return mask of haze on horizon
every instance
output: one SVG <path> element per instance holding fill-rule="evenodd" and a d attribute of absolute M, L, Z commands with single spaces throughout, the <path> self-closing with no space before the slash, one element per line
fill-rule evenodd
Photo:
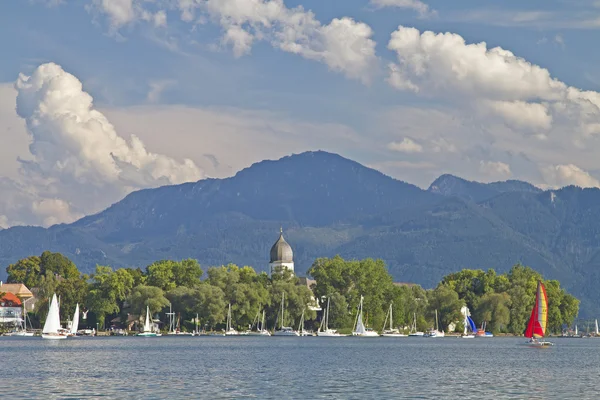
<path fill-rule="evenodd" d="M 543 188 L 570 185 L 599 188 L 600 79 L 595 68 L 600 54 L 588 51 L 598 34 L 600 8 L 596 1 L 504 3 L 470 1 L 455 4 L 437 0 L 347 0 L 343 2 L 263 0 L 116 0 L 69 2 L 58 0 L 34 0 L 0 5 L 0 40 L 4 57 L 0 69 L 0 191 L 0 227 L 24 224 L 49 226 L 101 210 L 134 190 L 213 177 L 226 177 L 258 161 L 319 148 L 339 154 L 424 188 L 443 172 L 482 182 L 520 178 Z"/>

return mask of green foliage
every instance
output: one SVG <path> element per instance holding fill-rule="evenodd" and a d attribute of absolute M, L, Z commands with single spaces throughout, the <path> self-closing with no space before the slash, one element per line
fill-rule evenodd
<path fill-rule="evenodd" d="M 546 288 L 548 299 L 548 327 L 550 332 L 560 332 L 564 324 L 571 325 L 578 314 L 579 301 L 564 291 L 557 280 L 543 280 L 541 274 L 528 267 L 517 264 L 506 274 L 498 275 L 492 270 L 485 272 L 478 270 L 464 270 L 444 277 L 442 283 L 455 290 L 459 296 L 471 310 L 476 321 L 486 321 L 488 328 L 494 332 L 509 332 L 515 334 L 523 334 L 534 303 L 538 280 L 542 280 Z"/>
<path fill-rule="evenodd" d="M 503 332 L 510 322 L 510 297 L 508 293 L 503 292 L 501 293 L 488 293 L 483 296 L 478 303 L 478 306 L 473 315 L 476 321 L 488 321 L 487 330 L 493 333 Z"/>
<path fill-rule="evenodd" d="M 257 274 L 253 268 L 231 264 L 208 268 L 206 281 L 200 280 L 203 273 L 197 260 L 187 259 L 181 261 L 163 260 L 152 263 L 145 269 L 122 268 L 115 270 L 108 266 L 98 266 L 91 276 L 82 275 L 68 258 L 58 253 L 45 252 L 40 256 L 27 257 L 9 266 L 7 270 L 10 282 L 22 282 L 36 289 L 38 302 L 33 320 L 45 321 L 49 300 L 54 292 L 61 298 L 61 315 L 66 319 L 70 318 L 77 303 L 91 311 L 101 326 L 107 317 L 120 316 L 125 320 L 125 311 L 143 318 L 147 304 L 153 314 L 167 311 L 169 303 L 182 318 L 182 322 L 193 320 L 198 313 L 202 324 L 215 329 L 222 329 L 230 303 L 234 327 L 243 330 L 250 326 L 257 314 L 265 310 L 269 329 L 284 325 L 296 328 L 303 312 L 308 325 L 318 326 L 317 313 L 309 309 L 316 297 L 324 309 L 328 298 L 331 304 L 329 322 L 331 328 L 347 331 L 352 330 L 360 297 L 364 296 L 364 323 L 376 329 L 381 329 L 389 305 L 393 304 L 395 328 L 406 329 L 417 319 L 417 329 L 422 331 L 434 326 L 434 316 L 437 309 L 440 329 L 446 329 L 452 323 L 462 325 L 461 307 L 467 304 L 476 323 L 486 321 L 488 330 L 521 334 L 531 313 L 538 280 L 542 280 L 542 275 L 527 266 L 516 265 L 506 274 L 499 275 L 493 270 L 464 270 L 447 275 L 434 290 L 425 290 L 417 285 L 395 285 L 382 259 L 345 260 L 339 256 L 317 259 L 308 272 L 317 280 L 311 289 L 285 268 L 279 268 L 271 277 L 264 273 Z M 579 311 L 579 300 L 567 293 L 556 280 L 544 281 L 549 299 L 548 324 L 550 331 L 558 332 L 564 324 L 572 324 Z M 285 315 L 281 316 L 281 299 L 284 294 Z"/>
<path fill-rule="evenodd" d="M 134 288 L 131 293 L 127 298 L 127 303 L 130 311 L 135 314 L 140 313 L 140 315 L 145 315 L 147 306 L 148 307 L 152 315 L 160 311 L 164 308 L 169 305 L 169 300 L 165 298 L 163 290 L 161 288 L 153 286 L 147 286 L 141 285 Z"/>
<path fill-rule="evenodd" d="M 383 261 L 370 259 L 349 261 L 337 256 L 333 258 L 318 258 L 308 272 L 317 282 L 314 291 L 316 298 L 321 299 L 337 293 L 344 296 L 350 312 L 356 312 L 361 296 L 364 296 L 364 302 L 365 324 L 379 328 L 383 323 L 387 307 L 392 297 L 393 281 Z M 340 320 L 330 318 L 330 325 L 342 328 L 348 325 L 337 325 L 348 323 L 347 317 Z"/>
<path fill-rule="evenodd" d="M 101 326 L 104 326 L 105 315 L 118 313 L 121 309 L 123 301 L 130 293 L 134 285 L 135 280 L 130 269 L 120 269 L 113 271 L 111 267 L 105 266 L 97 266 L 96 271 L 91 278 L 92 282 L 89 287 L 87 298 L 87 305 L 90 310 L 96 314 L 98 322 Z"/>
<path fill-rule="evenodd" d="M 39 256 L 32 256 L 20 260 L 15 263 L 10 265 L 7 267 L 8 281 L 10 283 L 23 283 L 29 288 L 38 287 L 42 273 L 40 264 L 42 263 Z"/>
<path fill-rule="evenodd" d="M 438 287 L 428 293 L 429 311 L 429 317 L 434 319 L 435 310 L 437 309 L 439 330 L 447 330 L 449 324 L 461 320 L 461 308 L 465 302 L 461 301 L 457 292 L 447 285 L 441 284 Z"/>

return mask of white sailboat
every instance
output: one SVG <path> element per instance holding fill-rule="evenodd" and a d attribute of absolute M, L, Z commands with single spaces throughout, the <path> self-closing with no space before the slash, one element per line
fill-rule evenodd
<path fill-rule="evenodd" d="M 54 294 L 51 301 L 49 308 L 49 312 L 44 325 L 42 332 L 42 338 L 47 339 L 64 339 L 67 337 L 67 333 L 61 328 L 60 323 L 60 315 L 58 303 L 57 299 L 56 294 Z"/>
<path fill-rule="evenodd" d="M 433 329 L 428 332 L 427 337 L 444 337 L 445 335 L 444 331 L 440 331 L 438 325 L 438 317 L 437 308 L 435 311 L 435 320 L 436 324 L 435 326 L 435 330 L 433 330 Z"/>
<path fill-rule="evenodd" d="M 147 306 L 147 309 L 145 321 L 144 328 L 143 332 L 137 333 L 136 336 L 145 337 L 155 337 L 162 336 L 162 334 L 154 331 L 152 326 L 151 323 L 151 319 L 150 315 L 149 306 Z"/>
<path fill-rule="evenodd" d="M 73 317 L 68 335 L 69 336 L 76 336 L 77 334 L 79 322 L 79 304 L 77 303 L 75 311 Z"/>
<path fill-rule="evenodd" d="M 339 337 L 346 336 L 341 334 L 336 330 L 329 328 L 328 324 L 329 316 L 330 298 L 328 296 L 327 302 L 327 306 L 324 317 L 321 322 L 321 324 L 317 333 L 317 337 Z"/>
<path fill-rule="evenodd" d="M 285 293 L 282 293 L 281 312 L 280 325 L 280 329 L 275 331 L 272 336 L 299 336 L 299 333 L 296 331 L 292 329 L 294 328 L 284 326 L 284 305 Z"/>
<path fill-rule="evenodd" d="M 595 335 L 598 336 L 599 334 L 599 330 L 598 321 L 596 318 L 595 323 Z"/>
<path fill-rule="evenodd" d="M 381 336 L 386 337 L 407 337 L 407 335 L 400 333 L 399 329 L 393 327 L 393 305 L 391 302 L 390 304 L 383 327 L 383 332 Z M 384 329 L 388 319 L 389 317 L 389 329 Z"/>
<path fill-rule="evenodd" d="M 356 321 L 355 324 L 355 328 L 352 333 L 353 336 L 364 337 L 378 337 L 379 335 L 378 333 L 369 328 L 366 328 L 364 324 L 362 319 L 363 307 L 363 303 L 364 297 L 361 295 L 360 303 L 359 303 Z"/>
<path fill-rule="evenodd" d="M 464 322 L 463 320 L 464 329 L 463 334 L 459 337 L 461 338 L 468 339 L 475 338 L 475 334 L 477 330 L 475 326 L 474 322 L 470 317 L 469 313 L 470 315 L 469 309 L 465 306 L 463 309 Z"/>
<path fill-rule="evenodd" d="M 297 331 L 299 336 L 303 337 L 308 336 L 312 336 L 312 333 L 310 333 L 304 330 L 304 321 L 305 311 L 303 310 L 298 328 L 298 330 Z"/>
<path fill-rule="evenodd" d="M 259 310 L 256 317 L 255 318 L 256 331 L 250 330 L 246 331 L 246 334 L 250 336 L 271 336 L 270 332 L 265 328 L 265 311 L 263 308 L 262 315 L 262 321 L 258 321 L 261 314 Z M 254 322 L 253 325 L 254 327 Z"/>
<path fill-rule="evenodd" d="M 9 336 L 30 337 L 31 337 L 35 336 L 33 331 L 27 331 L 27 313 L 25 305 L 23 305 L 23 317 L 22 321 L 21 321 L 23 325 L 15 330 L 4 335 Z"/>
<path fill-rule="evenodd" d="M 411 327 L 411 329 L 408 336 L 411 337 L 422 337 L 424 336 L 424 332 L 418 331 L 417 330 L 416 313 L 413 313 L 413 323 Z"/>
<path fill-rule="evenodd" d="M 169 330 L 167 334 L 167 335 L 174 336 L 190 336 L 194 335 L 193 333 L 181 331 L 180 326 L 180 316 L 178 316 L 176 320 L 175 315 L 175 314 L 176 313 L 172 312 L 172 306 L 170 302 L 170 308 L 169 313 L 165 314 L 169 316 Z"/>
<path fill-rule="evenodd" d="M 239 332 L 233 328 L 232 323 L 231 304 L 231 302 L 229 305 L 227 319 L 227 323 L 225 333 L 226 336 L 235 336 L 239 335 Z"/>

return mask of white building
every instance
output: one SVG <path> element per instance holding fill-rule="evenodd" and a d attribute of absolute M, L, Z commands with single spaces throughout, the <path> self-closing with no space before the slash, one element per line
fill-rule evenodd
<path fill-rule="evenodd" d="M 283 236 L 283 230 L 281 229 L 279 238 L 276 243 L 272 246 L 270 253 L 270 270 L 272 275 L 277 267 L 283 267 L 289 270 L 294 274 L 294 269 L 293 252 L 291 247 L 285 240 Z"/>

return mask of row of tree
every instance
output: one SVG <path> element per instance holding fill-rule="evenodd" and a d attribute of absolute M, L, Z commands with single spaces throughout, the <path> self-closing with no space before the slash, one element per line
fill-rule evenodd
<path fill-rule="evenodd" d="M 198 315 L 202 325 L 212 329 L 221 329 L 225 321 L 229 304 L 231 304 L 234 324 L 243 329 L 251 325 L 257 314 L 265 309 L 269 329 L 281 323 L 279 312 L 282 296 L 285 292 L 285 326 L 295 326 L 303 312 L 309 328 L 316 328 L 321 315 L 309 308 L 315 300 L 324 306 L 330 298 L 330 326 L 344 331 L 352 328 L 360 297 L 364 295 L 364 307 L 366 323 L 376 329 L 381 329 L 390 303 L 394 306 L 394 324 L 402 328 L 409 326 L 417 317 L 417 329 L 424 330 L 432 326 L 436 309 L 442 329 L 458 321 L 461 330 L 461 307 L 467 305 L 476 321 L 487 321 L 488 329 L 497 332 L 522 333 L 534 302 L 537 281 L 542 279 L 540 274 L 528 267 L 516 265 L 507 274 L 499 275 L 494 271 L 466 270 L 446 276 L 435 289 L 426 290 L 417 285 L 395 284 L 383 261 L 370 259 L 349 261 L 339 257 L 317 259 L 308 272 L 317 282 L 310 289 L 285 269 L 271 276 L 256 272 L 253 268 L 231 265 L 208 268 L 205 274 L 196 260 L 189 259 L 180 261 L 166 260 L 156 262 L 143 269 L 120 268 L 115 270 L 107 266 L 98 266 L 92 275 L 81 274 L 68 258 L 58 253 L 45 252 L 40 256 L 29 257 L 7 267 L 9 282 L 21 282 L 34 290 L 38 299 L 34 320 L 45 321 L 48 300 L 54 292 L 61 297 L 61 315 L 67 319 L 78 303 L 91 313 L 88 324 L 106 326 L 105 321 L 119 320 L 123 322 L 143 316 L 147 305 L 153 314 L 167 312 L 170 303 L 174 311 L 181 316 L 182 326 L 192 329 L 191 321 Z M 571 324 L 577 316 L 579 301 L 560 288 L 559 281 L 545 281 L 549 299 L 549 327 L 558 332 L 564 324 Z"/>

